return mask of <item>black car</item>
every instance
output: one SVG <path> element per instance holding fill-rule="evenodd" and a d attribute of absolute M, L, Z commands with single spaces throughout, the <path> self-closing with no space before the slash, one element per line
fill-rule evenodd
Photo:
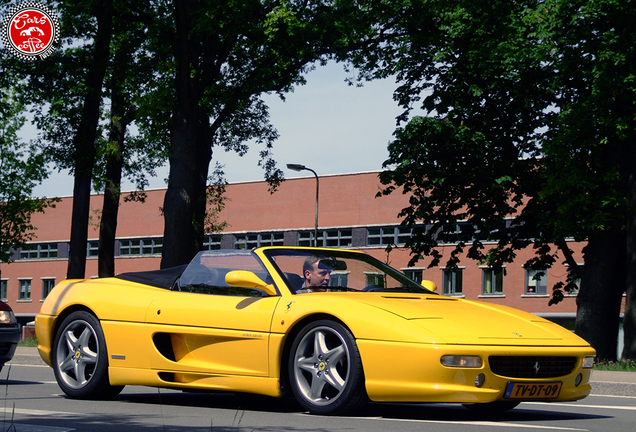
<path fill-rule="evenodd" d="M 21 330 L 13 311 L 9 305 L 0 301 L 0 372 L 4 364 L 12 359 L 16 350 L 17 345 L 21 338 Z"/>

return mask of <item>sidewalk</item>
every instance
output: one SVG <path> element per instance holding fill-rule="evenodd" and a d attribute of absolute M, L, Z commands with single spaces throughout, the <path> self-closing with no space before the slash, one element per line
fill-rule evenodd
<path fill-rule="evenodd" d="M 41 358 L 36 347 L 17 347 L 16 351 L 12 360 L 5 365 L 11 364 L 34 365 L 40 365 L 47 366 L 45 362 Z"/>
<path fill-rule="evenodd" d="M 636 373 L 630 372 L 619 372 L 605 371 L 593 370 L 590 382 L 606 382 L 617 383 L 632 384 L 636 384 Z"/>

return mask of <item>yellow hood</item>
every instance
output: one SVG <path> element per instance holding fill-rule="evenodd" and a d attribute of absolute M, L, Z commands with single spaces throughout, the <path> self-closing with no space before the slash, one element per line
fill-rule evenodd
<path fill-rule="evenodd" d="M 526 312 L 511 308 L 487 303 L 434 295 L 424 296 L 389 294 L 366 299 L 363 302 L 404 318 L 436 335 L 439 340 L 451 344 L 501 345 L 562 346 L 588 346 L 586 342 L 570 331 L 554 323 Z"/>

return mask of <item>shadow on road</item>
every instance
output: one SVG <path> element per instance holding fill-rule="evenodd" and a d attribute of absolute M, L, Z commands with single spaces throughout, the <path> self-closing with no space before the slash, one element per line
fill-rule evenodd
<path fill-rule="evenodd" d="M 347 415 L 347 417 L 396 419 L 407 420 L 424 420 L 458 422 L 490 421 L 497 422 L 530 422 L 586 420 L 609 418 L 607 416 L 573 412 L 566 412 L 540 409 L 532 408 L 522 405 L 510 411 L 497 414 L 488 414 L 471 411 L 458 404 L 409 404 L 387 403 L 370 403 L 359 411 Z M 281 399 L 255 395 L 227 393 L 169 392 L 157 389 L 155 393 L 123 394 L 119 396 L 119 400 L 125 400 L 132 403 L 151 404 L 163 404 L 169 406 L 185 406 L 261 412 L 292 413 L 305 413 L 304 409 L 293 399 Z"/>

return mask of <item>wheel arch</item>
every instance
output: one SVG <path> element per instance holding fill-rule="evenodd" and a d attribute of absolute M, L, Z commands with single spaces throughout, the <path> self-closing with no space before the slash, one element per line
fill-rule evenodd
<path fill-rule="evenodd" d="M 292 396 L 289 380 L 288 371 L 289 366 L 288 361 L 291 348 L 296 337 L 305 326 L 310 323 L 321 320 L 329 320 L 334 321 L 345 327 L 353 335 L 355 340 L 355 335 L 348 325 L 336 316 L 326 313 L 316 313 L 304 317 L 295 323 L 288 332 L 284 340 L 283 347 L 279 361 L 279 371 L 281 395 L 284 397 Z"/>
<path fill-rule="evenodd" d="M 49 336 L 51 343 L 51 348 L 49 354 L 49 361 L 52 361 L 53 349 L 55 338 L 57 334 L 60 329 L 61 325 L 67 317 L 73 313 L 80 311 L 84 311 L 94 316 L 98 320 L 100 319 L 95 312 L 87 306 L 79 304 L 77 304 L 68 307 L 58 314 L 55 320 L 55 323 L 53 327 Z"/>

